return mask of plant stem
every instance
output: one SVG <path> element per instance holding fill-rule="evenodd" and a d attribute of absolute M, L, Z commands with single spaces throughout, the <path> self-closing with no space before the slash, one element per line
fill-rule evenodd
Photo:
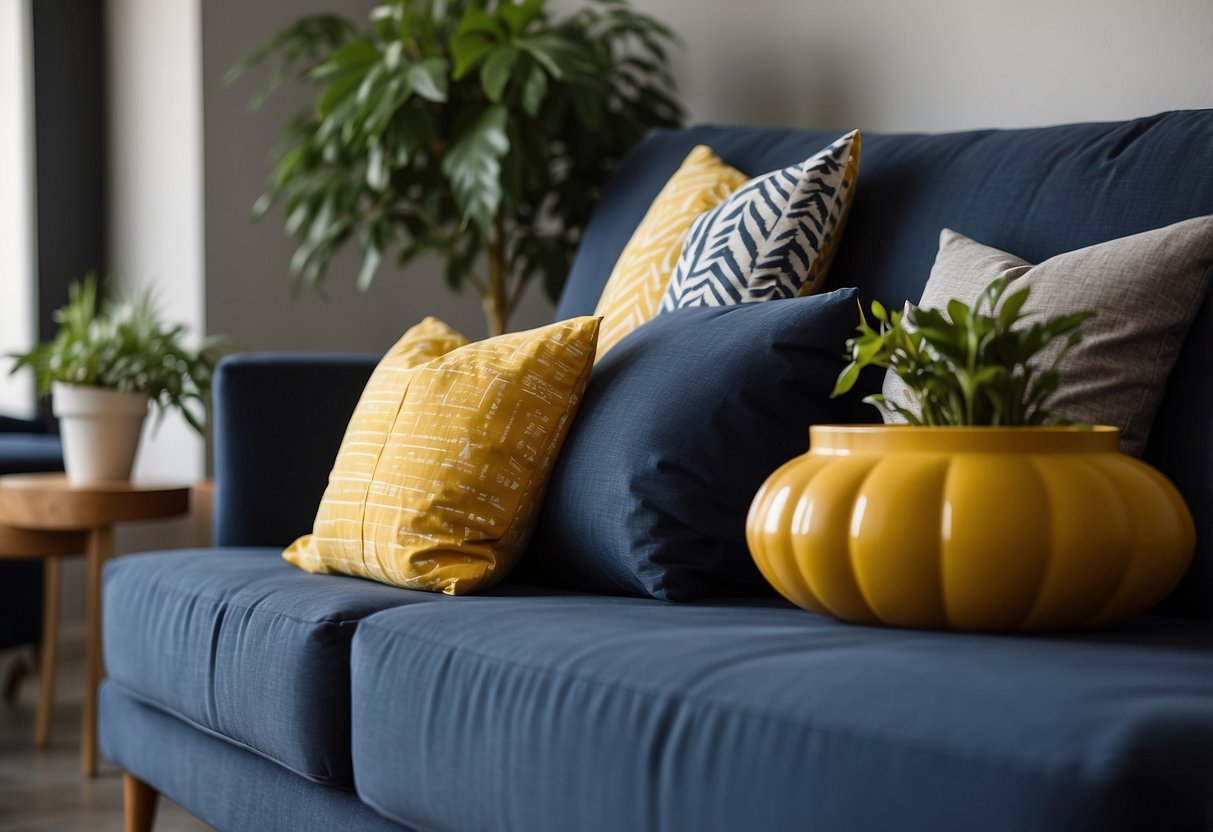
<path fill-rule="evenodd" d="M 493 233 L 490 238 L 488 247 L 489 271 L 483 299 L 483 305 L 490 336 L 500 335 L 506 331 L 509 315 L 508 302 L 506 295 L 505 221 L 503 213 L 498 213 L 494 221 Z"/>
<path fill-rule="evenodd" d="M 520 278 L 516 282 L 506 307 L 506 312 L 507 316 L 512 316 L 522 298 L 527 282 Z"/>

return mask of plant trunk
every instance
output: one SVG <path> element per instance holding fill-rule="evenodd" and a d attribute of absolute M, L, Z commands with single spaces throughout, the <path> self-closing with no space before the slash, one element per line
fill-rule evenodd
<path fill-rule="evenodd" d="M 483 308 L 487 324 L 488 333 L 490 337 L 505 334 L 508 320 L 503 307 L 504 301 L 501 291 L 496 291 L 490 281 L 487 293 L 482 300 Z"/>
<path fill-rule="evenodd" d="M 505 238 L 504 217 L 499 213 L 494 223 L 493 233 L 490 238 L 488 250 L 489 270 L 485 293 L 482 302 L 490 337 L 504 334 L 507 330 L 509 314 L 506 286 L 507 268 L 505 253 Z"/>

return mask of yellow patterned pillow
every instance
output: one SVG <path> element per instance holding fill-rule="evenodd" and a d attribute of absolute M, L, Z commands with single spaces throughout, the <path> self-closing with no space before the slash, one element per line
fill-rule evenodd
<path fill-rule="evenodd" d="M 597 317 L 581 317 L 526 332 L 513 333 L 470 344 L 446 325 L 430 317 L 407 332 L 375 369 L 353 414 L 315 520 L 313 533 L 300 538 L 283 553 L 288 561 L 310 572 L 349 574 L 412 589 L 464 594 L 496 584 L 511 568 L 529 539 L 551 468 L 579 404 L 592 367 L 599 326 Z"/>
<path fill-rule="evenodd" d="M 603 319 L 598 348 L 599 358 L 622 338 L 654 315 L 676 264 L 684 241 L 694 218 L 722 202 L 750 178 L 727 165 L 708 146 L 700 145 L 695 147 L 659 193 L 622 252 L 611 274 L 595 311 Z"/>

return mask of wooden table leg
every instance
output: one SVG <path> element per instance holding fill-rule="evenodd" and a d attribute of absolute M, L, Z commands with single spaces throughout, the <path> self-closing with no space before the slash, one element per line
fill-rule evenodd
<path fill-rule="evenodd" d="M 101 595 L 103 566 L 113 549 L 113 536 L 112 527 L 106 526 L 92 529 L 88 535 L 87 558 L 87 624 L 86 673 L 81 742 L 81 774 L 86 777 L 96 777 L 97 767 L 97 689 L 104 674 L 102 649 Z"/>
<path fill-rule="evenodd" d="M 40 687 L 35 722 L 34 744 L 36 748 L 46 748 L 49 744 L 55 689 L 60 610 L 60 559 L 55 556 L 48 556 L 44 563 L 43 614 L 40 656 Z"/>

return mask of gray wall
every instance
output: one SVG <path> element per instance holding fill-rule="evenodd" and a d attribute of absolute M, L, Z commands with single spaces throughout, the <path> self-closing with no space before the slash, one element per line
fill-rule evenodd
<path fill-rule="evenodd" d="M 677 60 L 677 72 L 693 121 L 890 130 L 944 130 L 989 126 L 1023 126 L 1092 119 L 1121 119 L 1173 108 L 1213 106 L 1213 1 L 1171 0 L 1156 5 L 1132 0 L 926 0 L 911 4 L 874 0 L 816 0 L 812 4 L 779 0 L 636 0 L 638 5 L 672 24 L 687 44 Z M 474 338 L 485 331 L 475 297 L 449 295 L 432 265 L 381 273 L 369 292 L 361 295 L 352 287 L 358 264 L 352 257 L 337 265 L 330 277 L 330 303 L 307 291 L 292 301 L 286 274 L 291 247 L 282 234 L 280 214 L 252 225 L 249 212 L 267 173 L 267 157 L 278 129 L 300 100 L 285 94 L 255 115 L 244 107 L 256 83 L 251 77 L 223 90 L 217 81 L 227 67 L 275 30 L 304 13 L 337 9 L 359 18 L 368 2 L 303 0 L 250 3 L 239 0 L 206 0 L 201 7 L 205 174 L 206 321 L 210 331 L 230 333 L 251 349 L 323 349 L 381 351 L 421 316 L 434 313 Z M 551 309 L 535 289 L 514 324 L 520 328 L 547 321 Z M 576 7 L 574 0 L 555 0 L 560 8 Z"/>
<path fill-rule="evenodd" d="M 1089 120 L 1117 120 L 1173 109 L 1213 106 L 1213 2 L 1206 0 L 920 0 L 914 3 L 885 0 L 695 0 L 639 0 L 639 6 L 671 23 L 687 42 L 677 72 L 695 120 L 889 131 L 942 131 L 967 128 L 1028 126 Z M 556 0 L 566 8 L 578 5 L 572 0 Z"/>

